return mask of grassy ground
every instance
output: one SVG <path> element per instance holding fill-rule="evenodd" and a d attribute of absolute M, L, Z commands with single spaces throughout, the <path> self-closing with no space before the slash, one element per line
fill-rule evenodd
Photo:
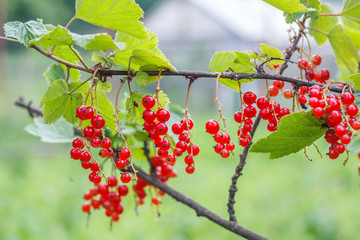
<path fill-rule="evenodd" d="M 46 65 L 20 66 L 22 70 L 29 69 L 32 73 L 24 76 L 23 71 L 13 71 L 16 62 L 37 62 L 40 58 L 35 54 L 10 59 L 7 68 L 9 72 L 1 83 L 0 130 L 2 134 L 0 141 L 0 218 L 3 219 L 0 225 L 0 239 L 48 239 L 51 235 L 51 239 L 137 239 L 238 239 L 238 237 L 203 218 L 196 217 L 195 212 L 165 195 L 160 207 L 161 217 L 157 218 L 148 200 L 140 207 L 138 217 L 134 212 L 134 203 L 132 194 L 124 200 L 125 211 L 118 223 L 114 224 L 112 231 L 109 230 L 109 220 L 103 216 L 103 212 L 95 212 L 91 215 L 89 227 L 86 227 L 87 216 L 81 212 L 82 194 L 91 187 L 87 179 L 87 173 L 81 169 L 77 163 L 69 158 L 70 145 L 43 144 L 35 137 L 29 135 L 22 129 L 31 121 L 26 112 L 13 106 L 11 101 L 21 95 L 34 101 L 34 106 L 38 105 L 41 93 L 45 91 L 46 85 L 40 74 L 45 71 Z M 356 158 L 351 158 L 344 168 L 341 159 L 334 161 L 326 157 L 322 159 L 313 151 L 309 151 L 309 155 L 313 158 L 313 162 L 307 161 L 302 152 L 288 157 L 269 161 L 266 154 L 250 154 L 244 172 L 244 176 L 240 177 L 238 185 L 239 190 L 236 196 L 236 210 L 239 224 L 271 239 L 315 239 L 319 240 L 346 239 L 356 239 L 360 222 L 360 210 L 358 206 L 360 195 L 358 187 L 359 179 L 356 170 L 358 162 Z M 193 118 L 197 124 L 194 134 L 194 141 L 200 145 L 201 153 L 197 160 L 196 174 L 190 176 L 184 173 L 184 164 L 180 161 L 177 167 L 178 177 L 170 181 L 170 185 L 227 219 L 226 206 L 229 186 L 234 169 L 238 162 L 238 155 L 225 160 L 217 158 L 211 147 L 211 137 L 203 132 L 203 123 L 215 115 L 214 112 L 193 113 Z M 322 140 L 318 143 L 320 150 L 325 153 L 326 145 Z M 259 133 L 265 132 L 262 125 Z M 32 80 L 31 75 L 37 78 Z"/>

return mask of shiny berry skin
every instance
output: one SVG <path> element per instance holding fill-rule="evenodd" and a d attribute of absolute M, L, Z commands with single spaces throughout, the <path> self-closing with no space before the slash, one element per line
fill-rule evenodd
<path fill-rule="evenodd" d="M 156 112 L 156 117 L 159 122 L 167 122 L 170 118 L 170 114 L 168 110 L 162 108 L 160 109 Z"/>
<path fill-rule="evenodd" d="M 74 148 L 70 151 L 70 155 L 72 159 L 76 160 L 80 159 L 81 149 L 79 148 Z"/>
<path fill-rule="evenodd" d="M 233 151 L 235 148 L 235 144 L 231 142 L 230 142 L 226 144 L 226 149 L 229 151 Z"/>
<path fill-rule="evenodd" d="M 114 154 L 114 153 L 113 149 L 109 148 L 107 149 L 106 150 L 106 157 L 107 157 L 111 158 Z"/>
<path fill-rule="evenodd" d="M 120 169 L 124 169 L 127 165 L 128 164 L 128 160 L 126 159 L 122 160 L 124 159 L 118 159 L 116 162 L 116 166 Z"/>
<path fill-rule="evenodd" d="M 193 119 L 188 118 L 188 120 L 186 123 L 186 119 L 182 119 L 180 122 L 182 125 L 184 130 L 191 130 L 193 128 L 194 124 L 192 120 Z"/>
<path fill-rule="evenodd" d="M 144 125 L 144 129 L 147 133 L 148 132 L 155 127 L 156 123 L 154 121 L 152 122 L 144 122 L 143 127 Z"/>
<path fill-rule="evenodd" d="M 164 158 L 166 158 L 168 155 L 169 154 L 167 150 L 159 149 L 158 149 L 157 153 L 159 157 Z"/>
<path fill-rule="evenodd" d="M 261 110 L 259 114 L 262 119 L 266 120 L 270 119 L 271 115 L 272 117 L 273 111 L 268 108 L 265 108 L 261 109 Z"/>
<path fill-rule="evenodd" d="M 195 170 L 194 166 L 192 165 L 188 165 L 185 169 L 186 173 L 191 174 L 193 174 Z"/>
<path fill-rule="evenodd" d="M 142 103 L 143 107 L 147 109 L 152 109 L 150 108 L 154 107 L 155 103 L 155 100 L 153 96 L 149 95 L 145 96 L 142 100 Z"/>
<path fill-rule="evenodd" d="M 91 126 L 86 126 L 88 127 L 85 127 L 83 131 L 83 135 L 85 139 L 90 140 L 93 136 L 94 138 L 95 133 L 95 129 Z"/>
<path fill-rule="evenodd" d="M 184 141 L 180 141 L 176 143 L 176 148 L 178 148 L 182 150 L 182 152 L 186 151 L 188 147 L 186 142 Z"/>
<path fill-rule="evenodd" d="M 188 154 L 192 154 L 194 156 L 198 155 L 200 151 L 200 148 L 195 144 L 190 144 L 187 149 Z"/>
<path fill-rule="evenodd" d="M 273 82 L 273 86 L 276 88 L 280 90 L 281 88 L 282 90 L 285 84 L 284 82 L 279 80 L 276 80 Z"/>
<path fill-rule="evenodd" d="M 171 129 L 174 134 L 177 135 L 181 134 L 182 133 L 184 129 L 183 130 L 182 124 L 178 123 L 175 123 L 173 124 Z"/>
<path fill-rule="evenodd" d="M 87 202 L 83 204 L 82 207 L 82 211 L 85 213 L 90 213 L 91 205 Z"/>
<path fill-rule="evenodd" d="M 119 185 L 118 190 L 119 195 L 122 196 L 126 196 L 128 193 L 128 187 L 125 185 Z"/>
<path fill-rule="evenodd" d="M 174 155 L 172 154 L 168 154 L 167 158 L 166 159 L 166 160 L 169 164 L 173 166 L 174 165 L 176 160 Z"/>
<path fill-rule="evenodd" d="M 330 159 L 334 159 L 338 158 L 339 155 L 340 154 L 333 149 L 330 149 L 328 154 Z"/>
<path fill-rule="evenodd" d="M 314 80 L 315 76 L 315 74 L 313 70 L 311 69 L 307 69 L 309 70 L 306 70 L 305 78 L 308 80 Z"/>
<path fill-rule="evenodd" d="M 353 117 L 357 115 L 358 113 L 358 107 L 356 105 L 352 104 L 348 106 L 346 112 L 348 116 Z"/>
<path fill-rule="evenodd" d="M 94 178 L 97 174 L 98 173 L 92 172 L 91 172 L 88 177 L 91 182 L 93 182 Z"/>
<path fill-rule="evenodd" d="M 96 115 L 92 117 L 91 120 L 91 125 L 96 129 L 100 129 L 104 127 L 105 125 L 105 120 L 103 116 L 100 115 Z"/>
<path fill-rule="evenodd" d="M 278 114 L 280 118 L 281 118 L 286 115 L 290 114 L 290 110 L 288 108 L 284 107 L 282 107 L 279 112 Z"/>
<path fill-rule="evenodd" d="M 267 126 L 268 131 L 272 132 L 276 131 L 277 127 L 277 125 L 273 123 L 269 123 Z"/>
<path fill-rule="evenodd" d="M 72 144 L 73 148 L 78 148 L 82 149 L 84 147 L 84 143 L 82 139 L 81 138 L 77 138 L 73 140 Z"/>
<path fill-rule="evenodd" d="M 205 126 L 206 130 L 209 134 L 216 134 L 220 129 L 219 123 L 217 121 L 213 120 L 208 120 L 210 121 L 207 121 Z M 235 119 L 235 116 L 234 117 Z"/>
<path fill-rule="evenodd" d="M 306 86 L 301 86 L 299 89 L 299 93 L 300 95 L 304 95 L 308 93 L 309 92 L 309 88 Z"/>
<path fill-rule="evenodd" d="M 228 158 L 230 156 L 230 152 L 226 149 L 222 149 L 219 154 L 221 154 L 219 155 L 223 158 Z"/>
<path fill-rule="evenodd" d="M 182 149 L 178 148 L 175 148 L 173 151 L 173 155 L 176 157 L 180 157 L 181 156 L 183 152 Z"/>
<path fill-rule="evenodd" d="M 185 141 L 187 143 L 191 142 L 190 141 L 190 137 L 188 133 L 185 132 L 179 135 L 179 141 Z"/>
<path fill-rule="evenodd" d="M 298 68 L 302 69 L 306 69 L 308 66 L 308 61 L 304 59 L 300 59 L 298 62 Z"/>
<path fill-rule="evenodd" d="M 244 119 L 244 118 L 243 114 L 239 111 L 234 114 L 234 119 L 237 123 L 241 123 Z"/>
<path fill-rule="evenodd" d="M 256 116 L 257 112 L 256 108 L 250 105 L 248 106 L 244 109 L 244 116 L 248 118 L 252 118 Z"/>
<path fill-rule="evenodd" d="M 291 99 L 293 94 L 293 91 L 289 89 L 285 89 L 287 90 L 284 90 L 283 95 L 285 99 Z"/>
<path fill-rule="evenodd" d="M 100 149 L 99 152 L 99 156 L 102 158 L 106 158 L 107 156 L 107 154 L 106 149 Z"/>
<path fill-rule="evenodd" d="M 90 190 L 88 193 L 87 191 L 84 195 L 84 199 L 87 200 L 91 200 L 92 196 Z"/>
<path fill-rule="evenodd" d="M 122 183 L 127 183 L 131 181 L 131 177 L 130 173 L 126 172 L 124 172 L 123 174 L 122 172 L 120 179 Z"/>
<path fill-rule="evenodd" d="M 249 145 L 250 141 L 248 138 L 241 138 L 240 141 L 240 145 L 243 147 L 247 147 Z"/>
<path fill-rule="evenodd" d="M 226 144 L 227 143 L 230 141 L 230 137 L 229 134 L 225 133 L 218 132 L 215 136 L 214 138 L 215 142 L 220 143 Z"/>
<path fill-rule="evenodd" d="M 119 158 L 124 160 L 129 158 L 131 154 L 130 150 L 127 148 L 122 148 L 119 154 Z"/>
<path fill-rule="evenodd" d="M 217 143 L 214 147 L 214 149 L 216 153 L 220 153 L 221 151 L 221 150 L 225 149 L 225 145 L 221 143 Z"/>
<path fill-rule="evenodd" d="M 354 101 L 355 99 L 353 94 L 349 92 L 346 92 L 340 95 L 342 104 L 347 105 L 351 105 Z"/>
<path fill-rule="evenodd" d="M 145 109 L 142 114 L 143 118 L 145 122 L 153 122 L 155 119 L 156 118 L 156 114 L 153 110 L 149 109 Z"/>
<path fill-rule="evenodd" d="M 164 122 L 160 122 L 156 124 L 155 129 L 158 135 L 164 135 L 168 132 L 168 128 L 166 124 Z"/>
<path fill-rule="evenodd" d="M 269 100 L 265 97 L 260 97 L 256 102 L 256 106 L 260 109 L 267 108 L 270 104 Z"/>
<path fill-rule="evenodd" d="M 118 183 L 117 178 L 114 176 L 109 176 L 107 180 L 107 185 L 110 187 L 116 187 Z"/>
<path fill-rule="evenodd" d="M 249 91 L 245 93 L 243 97 L 243 99 L 244 103 L 248 105 L 252 105 L 256 100 L 257 97 L 256 94 L 250 91 Z"/>
<path fill-rule="evenodd" d="M 328 70 L 324 69 L 326 70 L 322 70 L 320 71 L 323 79 L 324 80 L 326 81 L 327 80 L 330 78 L 330 74 Z"/>
<path fill-rule="evenodd" d="M 276 97 L 278 95 L 279 91 L 279 89 L 274 87 L 275 86 L 270 86 L 268 90 L 269 95 L 272 97 Z"/>
<path fill-rule="evenodd" d="M 81 162 L 81 165 L 83 169 L 89 169 L 91 167 L 91 163 L 89 162 Z"/>
<path fill-rule="evenodd" d="M 91 156 L 89 152 L 85 150 L 80 152 L 80 157 L 79 159 L 85 162 L 87 162 L 91 160 Z"/>
<path fill-rule="evenodd" d="M 94 115 L 94 110 L 89 106 L 81 106 L 77 108 L 76 113 L 78 117 L 80 120 L 84 120 L 91 119 Z"/>
<path fill-rule="evenodd" d="M 316 118 L 318 118 L 322 117 L 324 113 L 324 109 L 320 107 L 316 107 L 315 109 L 314 107 L 313 113 Z"/>
<path fill-rule="evenodd" d="M 359 130 L 360 128 L 360 122 L 358 121 L 354 121 L 351 125 L 354 130 Z"/>
<path fill-rule="evenodd" d="M 317 55 L 313 55 L 311 58 L 312 63 L 317 66 L 319 66 L 320 65 L 322 60 L 321 56 Z"/>
<path fill-rule="evenodd" d="M 98 172 L 100 168 L 100 165 L 99 167 L 100 163 L 99 165 L 98 164 L 94 162 L 92 163 L 91 164 L 90 168 L 92 172 Z"/>
<path fill-rule="evenodd" d="M 101 147 L 105 149 L 107 149 L 111 147 L 112 143 L 110 139 L 108 138 L 103 138 L 101 141 Z"/>
<path fill-rule="evenodd" d="M 298 95 L 298 102 L 301 104 L 306 104 L 307 102 L 307 100 L 305 96 L 303 95 Z"/>
<path fill-rule="evenodd" d="M 95 148 L 97 148 L 101 146 L 101 142 L 103 142 L 99 139 L 101 138 L 96 137 L 92 137 L 94 138 L 90 139 L 90 145 Z"/>
<path fill-rule="evenodd" d="M 159 148 L 163 150 L 167 150 L 170 149 L 171 145 L 170 141 L 166 140 L 165 140 L 159 145 L 158 146 Z"/>

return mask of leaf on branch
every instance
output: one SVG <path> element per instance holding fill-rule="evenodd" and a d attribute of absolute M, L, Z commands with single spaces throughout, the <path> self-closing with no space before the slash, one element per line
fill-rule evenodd
<path fill-rule="evenodd" d="M 302 4 L 301 4 L 299 0 L 264 0 L 262 1 L 266 2 L 274 7 L 279 9 L 284 12 L 290 14 L 301 12 L 306 12 L 308 11 L 306 7 Z"/>
<path fill-rule="evenodd" d="M 338 23 L 338 18 L 331 16 L 320 16 L 317 18 L 311 18 L 309 26 L 320 30 L 324 32 L 328 32 L 332 27 Z M 319 46 L 323 45 L 325 43 L 327 39 L 327 35 L 324 34 L 310 29 L 309 34 L 314 37 L 315 40 Z M 321 4 L 320 7 L 319 13 L 333 13 L 329 6 L 325 4 Z"/>
<path fill-rule="evenodd" d="M 359 23 L 360 23 L 360 0 L 345 0 L 344 2 L 343 9 L 341 13 L 341 15 Z"/>
<path fill-rule="evenodd" d="M 313 116 L 312 111 L 304 114 L 302 113 L 294 113 L 283 117 L 280 122 L 279 127 L 277 132 L 273 132 L 265 138 L 261 139 L 250 148 L 250 152 L 270 153 L 270 159 L 279 158 L 297 152 L 305 147 L 310 145 L 319 138 L 325 134 L 327 128 L 322 128 L 322 121 L 318 119 Z"/>
<path fill-rule="evenodd" d="M 359 32 L 360 27 L 360 23 L 358 23 L 354 21 L 350 20 L 347 18 L 342 17 L 341 19 L 343 23 L 343 27 L 344 29 L 349 35 L 353 42 L 354 42 L 357 49 L 360 49 L 360 30 Z"/>
<path fill-rule="evenodd" d="M 118 47 L 125 48 L 124 44 L 120 43 L 116 44 L 111 37 L 111 36 L 106 33 L 92 34 L 81 35 L 73 33 L 71 33 L 72 37 L 78 46 L 91 51 L 105 51 L 109 49 L 117 49 Z"/>
<path fill-rule="evenodd" d="M 56 46 L 67 45 L 71 46 L 71 45 L 75 44 L 75 42 L 72 37 L 69 31 L 65 28 L 61 26 L 57 26 L 57 27 L 53 29 L 49 32 L 36 39 L 32 40 L 31 43 L 36 45 L 40 45 L 44 46 L 45 49 L 48 49 L 53 46 L 56 45 Z"/>
<path fill-rule="evenodd" d="M 83 94 L 78 91 L 71 93 L 68 90 L 68 86 L 64 80 L 60 79 L 53 82 L 45 93 L 41 101 L 40 107 L 44 106 L 43 109 L 43 118 L 45 123 L 53 123 L 62 116 L 69 122 L 73 123 L 77 122 L 76 112 L 76 108 L 80 105 L 84 98 Z"/>
<path fill-rule="evenodd" d="M 140 72 L 142 71 L 138 72 L 137 73 L 134 80 L 135 80 L 136 85 L 140 86 L 138 87 L 146 88 L 149 83 L 150 83 L 148 74 L 144 72 Z"/>
<path fill-rule="evenodd" d="M 209 64 L 209 68 L 211 72 L 225 72 L 231 68 L 234 72 L 249 73 L 257 73 L 250 62 L 250 58 L 248 54 L 236 51 L 233 52 L 216 52 L 211 59 Z M 230 79 L 220 78 L 219 81 L 222 84 L 236 91 L 239 91 L 239 85 L 237 81 Z M 253 79 L 241 79 L 240 82 L 249 82 L 253 81 Z"/>
<path fill-rule="evenodd" d="M 69 46 L 63 45 L 62 46 L 58 46 L 54 49 L 53 54 L 58 57 L 72 63 L 76 63 L 80 60 L 78 58 L 74 53 L 74 52 L 70 50 Z M 70 70 L 70 76 L 75 82 L 79 80 L 80 78 L 80 71 L 76 69 L 72 68 Z M 60 66 L 65 70 L 63 71 L 67 71 L 67 67 L 63 64 L 60 64 Z M 74 49 L 74 50 L 80 57 L 80 53 Z"/>
<path fill-rule="evenodd" d="M 134 121 L 140 124 L 140 125 L 144 123 L 144 121 L 142 117 L 142 113 L 145 109 L 142 104 L 142 100 L 145 95 L 144 94 L 140 94 L 135 91 L 134 91 L 132 92 L 131 92 L 129 97 L 126 101 L 125 106 L 127 112 L 126 116 L 126 120 L 130 123 Z"/>
<path fill-rule="evenodd" d="M 75 137 L 73 127 L 70 123 L 66 122 L 64 119 L 60 119 L 55 122 L 51 124 L 45 124 L 42 118 L 41 117 L 37 117 L 33 119 L 34 122 L 25 127 L 25 130 L 29 133 L 35 136 L 39 136 L 43 142 L 54 143 L 64 143 L 71 142 Z"/>
<path fill-rule="evenodd" d="M 353 83 L 353 88 L 359 90 L 360 90 L 360 73 L 358 73 L 348 76 L 349 80 Z"/>
<path fill-rule="evenodd" d="M 53 65 L 49 66 L 45 73 L 43 75 L 51 84 L 54 81 L 61 79 L 65 79 L 66 77 L 65 72 L 62 67 L 58 64 L 51 64 Z"/>
<path fill-rule="evenodd" d="M 274 58 L 278 58 L 283 59 L 283 58 L 282 54 L 280 50 L 274 47 L 266 45 L 267 44 L 261 43 L 259 44 L 261 45 L 260 49 L 262 52 L 262 53 L 266 54 L 266 56 L 270 59 Z M 282 60 L 271 60 L 271 63 L 276 64 L 282 64 L 285 62 Z"/>
<path fill-rule="evenodd" d="M 106 81 L 104 82 L 100 81 L 98 82 L 96 87 L 98 91 L 102 91 L 109 92 L 112 90 L 112 85 L 110 81 Z"/>
<path fill-rule="evenodd" d="M 19 42 L 27 47 L 31 46 L 31 45 L 30 41 L 39 37 L 44 34 L 48 32 L 45 26 L 42 22 L 42 20 L 38 19 L 37 21 L 31 20 L 27 22 L 23 23 L 18 21 L 10 22 L 6 23 L 4 26 L 5 35 L 6 37 L 15 39 L 19 41 Z"/>
<path fill-rule="evenodd" d="M 129 63 L 130 57 L 132 59 L 130 66 L 131 69 L 136 71 L 140 70 L 141 67 L 146 65 L 147 71 L 154 70 L 158 70 L 161 68 L 166 68 L 176 70 L 175 68 L 166 57 L 158 48 L 158 39 L 156 34 L 147 29 L 147 38 L 141 39 L 132 36 L 125 33 L 119 32 L 116 34 L 115 39 L 116 42 L 122 42 L 125 44 L 125 48 L 121 50 L 117 50 L 113 58 L 117 66 L 121 70 L 127 70 Z M 149 68 L 150 64 L 153 67 Z M 134 53 L 135 49 L 137 51 Z"/>
<path fill-rule="evenodd" d="M 358 68 L 358 62 L 360 61 L 360 57 L 358 53 L 355 45 L 348 34 L 346 33 L 341 25 L 337 24 L 329 31 L 328 38 L 336 57 L 336 60 L 340 67 L 342 67 L 346 66 L 349 70 L 352 74 L 353 73 L 357 72 Z"/>
<path fill-rule="evenodd" d="M 104 0 L 100 1 L 88 0 L 76 0 L 76 19 L 80 19 L 95 25 L 107 28 L 126 33 L 135 37 L 140 38 L 146 38 L 147 34 L 146 30 L 142 22 L 138 19 L 143 17 L 143 12 L 141 8 L 136 4 L 134 0 Z"/>

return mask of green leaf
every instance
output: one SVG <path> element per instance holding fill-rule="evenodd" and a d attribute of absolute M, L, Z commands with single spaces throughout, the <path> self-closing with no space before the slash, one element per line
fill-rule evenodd
<path fill-rule="evenodd" d="M 263 0 L 263 1 L 268 3 L 276 8 L 280 9 L 280 10 L 289 14 L 291 14 L 299 12 L 307 12 L 307 8 L 302 4 L 301 4 L 299 0 Z"/>
<path fill-rule="evenodd" d="M 117 126 L 115 116 L 114 118 L 115 113 L 115 109 L 113 105 L 108 99 L 105 93 L 106 92 L 104 92 L 97 90 L 96 96 L 100 114 L 104 117 L 105 121 L 105 125 L 110 129 L 113 134 L 115 134 L 117 130 Z M 91 105 L 91 99 L 89 98 L 87 102 L 88 105 Z"/>
<path fill-rule="evenodd" d="M 146 49 L 135 49 L 132 54 L 133 58 L 132 59 L 134 63 L 141 66 L 151 66 L 151 70 L 156 70 L 165 69 L 176 70 L 174 66 L 171 64 L 169 60 L 160 56 L 155 54 L 155 53 L 150 50 Z M 149 69 L 148 67 L 146 68 Z"/>
<path fill-rule="evenodd" d="M 350 152 L 350 154 L 355 155 L 359 154 L 360 140 L 360 135 L 356 134 L 351 138 L 351 142 L 347 145 L 347 150 L 351 151 Z"/>
<path fill-rule="evenodd" d="M 146 88 L 149 83 L 150 83 L 148 74 L 144 72 L 137 72 L 136 76 L 135 77 L 135 81 L 136 85 L 137 85 L 143 88 Z"/>
<path fill-rule="evenodd" d="M 326 128 L 322 128 L 323 121 L 314 117 L 311 112 L 304 113 L 294 113 L 283 117 L 280 122 L 279 126 L 278 131 L 272 133 L 265 138 L 261 139 L 250 148 L 250 152 L 255 152 L 270 153 L 270 159 L 274 159 L 288 155 L 292 153 L 295 153 L 304 148 L 310 145 L 319 138 L 323 136 L 326 132 Z"/>
<path fill-rule="evenodd" d="M 155 70 L 159 67 L 166 67 L 175 70 L 175 67 L 171 65 L 171 64 L 164 54 L 157 48 L 158 42 L 157 35 L 148 30 L 147 31 L 147 38 L 141 39 L 132 36 L 125 33 L 118 32 L 115 37 L 115 42 L 121 42 L 125 43 L 125 48 L 121 50 L 117 50 L 113 58 L 117 66 L 121 70 L 127 70 L 129 63 L 130 58 L 134 55 L 133 51 L 137 49 L 137 50 L 141 52 L 137 52 L 135 57 L 139 58 L 135 61 L 132 61 L 130 66 L 132 70 L 138 71 L 144 65 L 148 65 L 150 64 L 154 66 L 151 70 Z M 160 62 L 148 62 L 151 61 L 151 57 L 155 58 L 154 60 Z M 144 49 L 151 52 L 142 53 L 141 50 Z M 147 57 L 147 60 L 142 58 Z M 146 54 L 145 57 L 141 55 Z"/>
<path fill-rule="evenodd" d="M 130 35 L 134 36 L 138 38 L 146 38 L 147 34 L 142 22 L 138 20 L 143 16 L 143 12 L 141 8 L 136 4 L 134 0 L 103 0 L 99 1 L 89 0 L 76 0 L 76 19 L 81 19 L 92 24 L 103 27 L 126 33 Z"/>
<path fill-rule="evenodd" d="M 125 107 L 127 112 L 126 116 L 126 120 L 130 123 L 134 121 L 140 124 L 140 125 L 144 123 L 144 121 L 142 117 L 142 113 L 145 109 L 142 104 L 142 100 L 145 95 L 137 93 L 138 92 L 135 91 L 131 92 L 129 97 L 126 101 Z"/>
<path fill-rule="evenodd" d="M 96 87 L 98 91 L 103 91 L 110 92 L 112 89 L 112 85 L 110 81 L 106 81 L 104 82 L 100 81 L 98 82 Z"/>
<path fill-rule="evenodd" d="M 58 64 L 51 64 L 53 65 L 49 66 L 45 73 L 42 75 L 51 83 L 56 80 L 63 79 L 67 78 L 66 77 L 65 73 L 61 66 Z"/>
<path fill-rule="evenodd" d="M 278 58 L 283 59 L 283 58 L 282 54 L 280 50 L 274 47 L 266 45 L 267 44 L 261 43 L 259 44 L 261 45 L 260 50 L 265 54 L 266 54 L 269 59 L 276 58 Z M 282 60 L 272 60 L 270 61 L 274 64 L 282 64 L 285 62 Z"/>
<path fill-rule="evenodd" d="M 211 72 L 225 72 L 230 67 L 234 72 L 251 73 L 255 73 L 254 69 L 250 62 L 250 56 L 245 53 L 236 51 L 232 52 L 216 52 L 211 59 L 209 64 L 209 68 Z M 219 81 L 222 84 L 236 91 L 240 90 L 238 82 L 231 79 L 220 78 Z M 253 81 L 252 79 L 241 79 L 240 82 L 248 82 Z"/>
<path fill-rule="evenodd" d="M 43 142 L 54 143 L 61 143 L 72 142 L 72 141 L 75 137 L 74 133 L 73 126 L 67 122 L 63 119 L 58 119 L 55 123 L 49 124 L 45 124 L 42 118 L 41 117 L 37 117 L 33 119 L 34 122 L 25 127 L 25 130 L 29 133 L 35 136 L 39 136 Z"/>
<path fill-rule="evenodd" d="M 309 26 L 318 29 L 324 32 L 328 32 L 332 27 L 338 23 L 338 18 L 331 16 L 320 16 L 317 18 L 311 18 L 311 20 Z M 324 34 L 310 29 L 309 34 L 314 37 L 315 40 L 319 46 L 323 45 L 327 40 L 327 35 Z M 322 13 L 333 13 L 329 6 L 325 4 L 321 4 L 319 12 Z"/>
<path fill-rule="evenodd" d="M 28 47 L 31 46 L 30 41 L 39 37 L 42 35 L 47 33 L 47 30 L 45 26 L 42 22 L 42 20 L 38 19 L 37 21 L 31 20 L 27 22 L 23 23 L 18 21 L 10 22 L 6 23 L 4 26 L 5 36 L 9 38 L 12 38 L 17 40 L 22 44 Z"/>
<path fill-rule="evenodd" d="M 348 76 L 349 80 L 352 80 L 350 81 L 354 84 L 353 87 L 354 88 L 358 90 L 360 90 L 360 73 L 358 73 Z"/>
<path fill-rule="evenodd" d="M 348 33 L 350 37 L 355 44 L 357 49 L 360 49 L 360 33 L 359 28 L 360 30 L 360 24 L 354 21 L 350 20 L 346 18 L 342 18 L 343 26 L 344 30 Z"/>
<path fill-rule="evenodd" d="M 345 0 L 344 2 L 343 9 L 341 13 L 341 15 L 348 18 L 360 23 L 360 0 Z"/>
<path fill-rule="evenodd" d="M 79 60 L 75 54 L 74 53 L 69 47 L 69 46 L 64 45 L 60 46 L 62 45 L 58 46 L 54 49 L 53 54 L 58 57 L 72 63 L 77 63 Z M 70 71 L 70 76 L 74 81 L 78 81 L 80 78 L 80 71 L 76 69 L 71 68 Z M 61 64 L 59 65 L 65 70 L 63 71 L 67 71 L 67 69 L 65 65 Z M 80 57 L 80 53 L 74 49 L 74 50 Z"/>
<path fill-rule="evenodd" d="M 66 45 L 72 46 L 75 42 L 72 38 L 71 34 L 69 33 L 68 29 L 65 28 L 61 26 L 57 26 L 56 28 L 38 38 L 31 41 L 32 44 L 38 45 L 42 45 L 47 49 L 48 49 L 52 46 L 57 45 L 55 46 Z"/>
<path fill-rule="evenodd" d="M 338 24 L 333 27 L 329 32 L 328 37 L 330 43 L 332 47 L 336 57 L 336 60 L 340 67 L 345 66 L 349 69 L 351 73 L 353 73 L 357 72 L 358 68 L 358 61 L 360 61 L 360 58 L 357 52 L 356 46 L 355 45 L 349 36 L 344 30 L 341 25 Z"/>
<path fill-rule="evenodd" d="M 69 122 L 73 123 L 77 122 L 76 113 L 76 108 L 80 105 L 83 100 L 84 96 L 81 92 L 76 91 L 72 93 L 68 92 L 68 86 L 64 80 L 60 79 L 53 82 L 45 93 L 41 101 L 40 106 L 44 106 L 43 109 L 43 117 L 45 123 L 53 123 L 62 116 Z"/>
<path fill-rule="evenodd" d="M 170 100 L 165 93 L 161 90 L 158 92 L 158 96 L 161 107 L 164 108 L 170 103 Z M 156 102 L 155 107 L 158 108 L 159 108 L 157 101 Z M 156 100 L 156 94 L 155 94 L 153 96 Z"/>
<path fill-rule="evenodd" d="M 112 40 L 111 36 L 106 33 L 93 34 L 81 35 L 73 33 L 71 33 L 72 37 L 78 46 L 91 51 L 105 51 L 109 49 L 117 49 L 119 45 L 120 47 L 124 47 L 124 45 L 118 44 L 118 45 Z"/>

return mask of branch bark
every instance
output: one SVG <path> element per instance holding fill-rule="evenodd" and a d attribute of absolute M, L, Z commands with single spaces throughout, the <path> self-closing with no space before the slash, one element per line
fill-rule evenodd
<path fill-rule="evenodd" d="M 150 175 L 144 172 L 143 170 L 136 166 L 134 166 L 137 172 L 137 175 L 144 179 L 148 183 L 158 188 L 166 193 L 177 201 L 182 203 L 195 210 L 197 216 L 205 217 L 216 224 L 236 234 L 250 240 L 266 240 L 268 239 L 243 227 L 236 223 L 227 220 L 211 211 L 195 201 L 183 194 L 163 183 L 154 175 Z M 28 109 L 29 113 L 34 113 L 38 116 L 42 116 L 42 111 L 33 107 L 28 103 L 26 103 L 22 97 L 14 102 L 17 106 Z M 149 157 L 146 144 L 144 146 L 145 154 Z M 76 134 L 81 136 L 81 132 L 75 131 L 75 135 Z M 34 117 L 34 114 L 29 114 L 33 117 Z M 74 130 L 79 130 L 74 128 Z"/>

